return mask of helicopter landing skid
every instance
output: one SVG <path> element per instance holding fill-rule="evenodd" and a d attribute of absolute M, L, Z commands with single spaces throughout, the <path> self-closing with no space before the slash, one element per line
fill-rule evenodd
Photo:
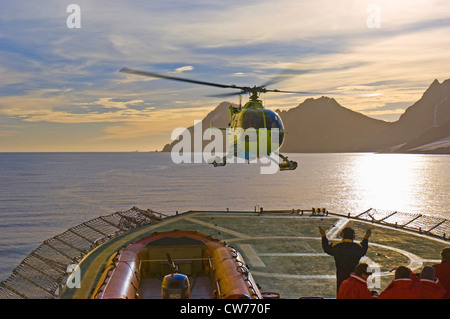
<path fill-rule="evenodd" d="M 219 163 L 215 161 L 211 163 L 214 167 L 221 166 L 225 166 L 226 164 L 226 162 L 220 163 Z"/>
<path fill-rule="evenodd" d="M 296 169 L 298 165 L 297 162 L 289 160 L 289 159 L 281 154 L 278 155 L 283 159 L 283 162 L 278 164 L 281 171 L 286 170 L 294 170 Z"/>
<path fill-rule="evenodd" d="M 210 161 L 210 165 L 211 164 L 215 167 L 221 166 L 225 166 L 226 164 L 227 155 L 226 157 L 225 155 L 222 159 L 222 160 L 221 162 L 219 157 L 217 157 L 212 161 Z M 217 161 L 218 159 L 219 161 L 219 162 Z"/>
<path fill-rule="evenodd" d="M 283 160 L 284 161 L 280 163 L 276 163 L 278 164 L 281 171 L 286 170 L 294 170 L 296 169 L 298 165 L 297 162 L 289 160 L 287 157 L 282 155 L 283 154 L 279 154 L 279 155 Z M 221 166 L 225 166 L 227 162 L 227 156 L 224 156 L 221 162 L 218 162 L 215 160 L 209 163 L 211 164 L 215 167 Z M 274 160 L 270 158 L 271 157 L 268 157 L 272 160 Z"/>

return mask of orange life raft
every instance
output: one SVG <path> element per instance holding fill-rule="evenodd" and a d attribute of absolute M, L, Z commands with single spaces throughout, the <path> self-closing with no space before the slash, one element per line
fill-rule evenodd
<path fill-rule="evenodd" d="M 161 298 L 162 279 L 172 271 L 166 255 L 170 255 L 179 272 L 189 277 L 200 292 L 196 294 L 194 290 L 191 298 L 244 299 L 262 299 L 263 297 L 242 258 L 238 251 L 223 242 L 195 231 L 175 230 L 166 232 L 156 232 L 131 244 L 120 250 L 110 258 L 94 291 L 92 298 L 101 299 Z"/>

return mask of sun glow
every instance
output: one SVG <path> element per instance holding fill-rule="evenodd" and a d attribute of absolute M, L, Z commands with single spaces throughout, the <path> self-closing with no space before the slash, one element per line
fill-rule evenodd
<path fill-rule="evenodd" d="M 421 161 L 420 157 L 412 155 L 407 157 L 403 154 L 373 154 L 366 156 L 358 157 L 358 162 L 354 170 L 355 178 L 359 192 L 360 200 L 367 203 L 368 207 L 372 207 L 373 203 L 377 203 L 378 208 L 382 208 L 403 210 L 407 210 L 411 207 L 415 206 L 414 203 L 420 200 L 421 195 L 420 190 L 423 185 L 418 185 L 417 180 L 423 180 L 423 174 L 426 174 L 425 162 Z"/>

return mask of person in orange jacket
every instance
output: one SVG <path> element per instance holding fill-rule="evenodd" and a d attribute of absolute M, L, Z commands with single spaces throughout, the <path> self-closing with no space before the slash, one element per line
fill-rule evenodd
<path fill-rule="evenodd" d="M 441 252 L 441 258 L 442 262 L 439 264 L 433 266 L 434 269 L 437 277 L 443 286 L 446 291 L 446 294 L 444 295 L 444 299 L 450 299 L 450 247 L 445 247 Z"/>
<path fill-rule="evenodd" d="M 382 291 L 379 296 L 379 299 L 419 299 L 421 291 L 420 288 L 420 279 L 407 267 L 403 266 L 399 266 L 396 270 L 394 279 L 385 290 Z"/>
<path fill-rule="evenodd" d="M 365 263 L 359 263 L 355 268 L 355 272 L 351 273 L 350 278 L 344 280 L 340 286 L 337 296 L 337 299 L 374 299 L 378 298 L 377 292 L 373 292 L 368 289 L 367 280 L 371 274 L 368 270 L 368 265 Z"/>
<path fill-rule="evenodd" d="M 420 275 L 421 289 L 420 299 L 443 299 L 444 295 L 445 295 L 446 291 L 435 276 L 435 271 L 433 267 L 427 266 L 423 268 L 423 269 Z"/>

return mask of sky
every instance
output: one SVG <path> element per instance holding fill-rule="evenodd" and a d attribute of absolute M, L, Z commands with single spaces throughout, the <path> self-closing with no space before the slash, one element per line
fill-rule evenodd
<path fill-rule="evenodd" d="M 0 1 L 0 152 L 145 151 L 161 150 L 170 140 L 172 131 L 179 127 L 188 127 L 205 116 L 225 99 L 207 96 L 231 92 L 224 89 L 143 77 L 117 72 L 123 67 L 210 82 L 250 86 L 262 84 L 275 77 L 283 80 L 268 88 L 272 89 L 316 92 L 312 95 L 266 93 L 262 98 L 266 108 L 285 110 L 295 107 L 309 97 L 332 96 L 343 106 L 371 117 L 388 121 L 396 121 L 406 108 L 418 100 L 435 78 L 442 82 L 450 77 L 450 2 L 446 0 L 325 0 L 308 1 L 276 0 L 221 1 L 209 0 L 169 0 L 105 1 L 18 0 Z M 357 93 L 381 93 L 372 97 L 359 97 Z M 238 97 L 231 97 L 228 102 L 238 103 Z"/>

